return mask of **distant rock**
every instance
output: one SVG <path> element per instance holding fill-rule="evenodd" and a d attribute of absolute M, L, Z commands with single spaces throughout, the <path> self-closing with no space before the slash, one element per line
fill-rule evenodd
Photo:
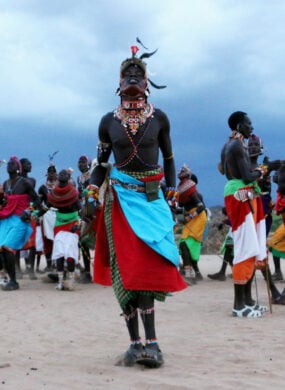
<path fill-rule="evenodd" d="M 216 206 L 208 208 L 208 215 L 209 219 L 206 230 L 205 235 L 205 239 L 203 240 L 201 254 L 220 254 L 221 247 L 225 237 L 229 229 L 228 225 L 224 224 L 223 221 L 226 218 L 222 211 L 223 206 Z M 182 224 L 181 225 L 182 219 L 182 215 L 179 218 L 179 226 L 175 235 L 177 244 L 181 234 Z"/>
<path fill-rule="evenodd" d="M 210 211 L 209 216 L 210 218 L 206 230 L 206 237 L 203 242 L 202 247 L 202 254 L 220 254 L 221 246 L 228 231 L 229 227 L 223 223 L 225 216 L 222 212 L 222 206 L 215 206 L 209 208 Z"/>

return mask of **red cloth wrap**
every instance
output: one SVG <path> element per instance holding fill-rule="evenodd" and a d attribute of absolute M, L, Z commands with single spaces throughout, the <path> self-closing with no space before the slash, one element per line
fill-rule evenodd
<path fill-rule="evenodd" d="M 78 221 L 73 221 L 73 222 L 61 225 L 54 227 L 54 235 L 55 237 L 57 233 L 62 231 L 71 232 L 72 227 L 76 225 L 78 225 Z M 80 230 L 78 229 L 76 229 L 74 233 L 78 234 L 78 235 L 80 234 Z"/>
<path fill-rule="evenodd" d="M 114 201 L 112 205 L 112 217 L 113 237 L 117 260 L 124 289 L 132 290 L 140 290 L 172 292 L 184 290 L 187 286 L 177 269 L 173 264 L 146 245 L 145 243 L 136 236 L 130 227 L 122 211 L 116 195 L 114 193 Z M 100 227 L 97 234 L 94 267 L 94 282 L 106 285 L 110 284 L 111 280 L 109 262 L 109 254 L 106 248 L 108 248 L 107 241 L 102 237 L 105 232 L 101 227 L 103 216 L 102 212 Z"/>
<path fill-rule="evenodd" d="M 275 209 L 277 216 L 285 211 L 285 196 L 283 195 L 278 191 L 277 192 L 277 197 L 274 209 Z"/>
<path fill-rule="evenodd" d="M 16 194 L 10 195 L 6 194 L 5 196 L 7 200 L 7 204 L 0 210 L 0 219 L 4 219 L 12 215 L 18 215 L 18 216 L 22 214 L 24 210 L 28 208 L 30 203 L 30 199 L 28 194 L 20 194 L 22 195 Z"/>
<path fill-rule="evenodd" d="M 78 198 L 78 192 L 76 188 L 71 184 L 67 184 L 66 186 L 62 187 L 56 186 L 48 195 L 48 200 L 55 208 L 59 208 L 69 206 L 76 202 Z"/>

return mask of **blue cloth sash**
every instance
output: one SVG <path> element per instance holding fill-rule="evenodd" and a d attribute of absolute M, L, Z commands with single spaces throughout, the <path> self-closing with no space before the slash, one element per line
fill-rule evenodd
<path fill-rule="evenodd" d="M 150 247 L 155 251 L 164 257 L 176 266 L 179 266 L 179 254 L 177 246 L 175 242 L 173 229 L 175 224 L 169 207 L 160 188 L 159 193 L 159 199 L 149 202 L 147 200 L 146 194 L 127 189 L 118 184 L 113 184 L 113 187 L 116 192 L 123 212 L 136 236 L 137 236 Z M 131 184 L 144 185 L 144 183 L 127 174 L 121 172 L 114 166 L 110 173 L 110 178 L 115 179 L 126 184 Z M 126 238 L 126 246 L 127 244 L 127 236 Z"/>

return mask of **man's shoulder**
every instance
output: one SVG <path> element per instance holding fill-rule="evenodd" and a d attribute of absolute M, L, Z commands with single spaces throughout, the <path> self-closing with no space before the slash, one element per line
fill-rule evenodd
<path fill-rule="evenodd" d="M 154 115 L 158 117 L 160 116 L 167 117 L 166 113 L 161 109 L 156 107 L 154 107 Z"/>
<path fill-rule="evenodd" d="M 107 125 L 112 121 L 114 120 L 114 112 L 112 111 L 113 112 L 109 112 L 102 116 L 100 123 L 100 127 L 103 127 Z"/>
<path fill-rule="evenodd" d="M 228 150 L 235 151 L 235 150 L 238 151 L 244 150 L 244 147 L 242 141 L 238 139 L 230 139 L 229 141 L 225 143 L 224 148 L 224 149 L 228 151 Z"/>

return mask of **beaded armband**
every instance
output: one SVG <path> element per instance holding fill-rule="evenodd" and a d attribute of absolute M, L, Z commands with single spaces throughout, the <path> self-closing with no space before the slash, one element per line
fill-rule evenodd
<path fill-rule="evenodd" d="M 165 190 L 165 197 L 170 207 L 176 207 L 178 203 L 178 198 L 179 194 L 177 190 L 173 187 L 167 187 Z"/>
<path fill-rule="evenodd" d="M 164 160 L 170 160 L 174 158 L 174 154 L 172 153 L 171 155 L 167 157 L 163 157 Z"/>

